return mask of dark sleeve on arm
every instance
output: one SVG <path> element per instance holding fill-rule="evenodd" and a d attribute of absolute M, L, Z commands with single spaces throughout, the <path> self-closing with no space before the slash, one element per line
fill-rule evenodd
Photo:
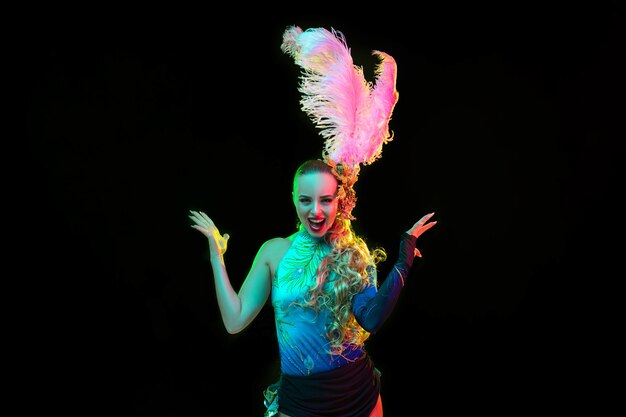
<path fill-rule="evenodd" d="M 407 233 L 403 233 L 398 258 L 391 270 L 380 287 L 377 289 L 372 285 L 354 297 L 353 302 L 353 309 L 357 322 L 367 331 L 371 333 L 376 333 L 381 327 L 391 313 L 396 304 L 403 286 L 412 266 L 414 258 L 414 251 L 417 238 Z"/>

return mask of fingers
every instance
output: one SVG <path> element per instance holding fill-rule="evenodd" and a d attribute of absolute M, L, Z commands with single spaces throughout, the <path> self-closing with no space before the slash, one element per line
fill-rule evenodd
<path fill-rule="evenodd" d="M 201 215 L 197 212 L 196 211 L 190 210 L 191 215 L 187 216 L 197 224 L 200 224 L 202 221 Z"/>
<path fill-rule="evenodd" d="M 437 224 L 437 221 L 433 221 L 433 222 L 427 224 L 421 227 L 421 233 L 422 233 L 428 230 L 433 227 L 433 226 Z"/>
<path fill-rule="evenodd" d="M 213 222 L 204 212 L 200 211 L 199 213 L 200 215 L 209 225 L 214 226 Z"/>
<path fill-rule="evenodd" d="M 422 255 L 420 251 L 419 250 L 419 249 L 415 248 L 414 252 L 414 256 L 420 257 L 421 259 Z"/>
<path fill-rule="evenodd" d="M 419 237 L 423 233 L 431 228 L 438 223 L 435 221 L 427 223 L 432 217 L 435 213 L 433 212 L 425 215 L 417 221 L 409 231 L 408 233 L 414 235 L 412 236 Z"/>
<path fill-rule="evenodd" d="M 208 237 L 210 226 L 201 213 L 196 211 L 190 210 L 191 215 L 187 216 L 196 224 L 191 225 L 191 227 Z"/>
<path fill-rule="evenodd" d="M 425 215 L 421 218 L 413 225 L 412 229 L 414 229 L 425 224 L 435 213 L 434 212 L 426 215 Z"/>
<path fill-rule="evenodd" d="M 208 221 L 210 220 L 206 214 L 201 211 L 198 211 L 190 210 L 191 215 L 189 217 L 203 220 Z"/>
<path fill-rule="evenodd" d="M 187 216 L 191 219 L 197 224 L 206 228 L 211 227 L 215 227 L 214 223 L 213 222 L 206 214 L 201 211 L 196 211 L 190 210 L 191 215 Z"/>
<path fill-rule="evenodd" d="M 196 224 L 191 226 L 193 228 L 203 233 L 206 237 L 215 236 L 219 236 L 219 231 L 213 222 L 204 212 L 191 210 L 190 209 L 188 217 Z M 230 237 L 228 234 L 224 234 L 223 239 L 227 242 Z"/>
<path fill-rule="evenodd" d="M 417 223 L 416 221 L 416 225 L 422 223 L 420 224 L 425 224 L 435 213 L 433 212 L 428 214 L 427 214 L 422 217 Z"/>

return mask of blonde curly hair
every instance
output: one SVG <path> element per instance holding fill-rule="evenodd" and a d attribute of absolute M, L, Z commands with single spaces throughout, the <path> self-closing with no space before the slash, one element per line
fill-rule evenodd
<path fill-rule="evenodd" d="M 380 247 L 370 250 L 364 239 L 355 233 L 351 222 L 356 218 L 351 214 L 356 202 L 356 194 L 353 186 L 358 176 L 358 167 L 354 169 L 339 165 L 325 158 L 325 160 L 309 160 L 302 164 L 295 173 L 294 181 L 301 175 L 312 173 L 328 173 L 334 176 L 338 182 L 337 196 L 338 200 L 338 214 L 324 240 L 332 248 L 317 268 L 315 283 L 308 291 L 302 306 L 312 308 L 317 312 L 324 308 L 329 310 L 331 319 L 325 328 L 330 341 L 330 353 L 341 355 L 349 345 L 362 345 L 370 334 L 359 325 L 351 309 L 354 296 L 368 286 L 373 278 L 373 285 L 377 285 L 375 272 L 377 264 L 385 260 L 387 256 L 385 250 Z M 334 285 L 326 286 L 329 281 Z"/>

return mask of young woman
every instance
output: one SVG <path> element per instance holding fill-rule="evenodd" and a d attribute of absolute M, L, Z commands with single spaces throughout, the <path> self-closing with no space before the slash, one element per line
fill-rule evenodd
<path fill-rule="evenodd" d="M 219 307 L 226 330 L 230 333 L 240 332 L 252 322 L 270 297 L 274 309 L 282 375 L 279 382 L 266 390 L 267 415 L 302 417 L 324 415 L 351 416 L 382 416 L 379 375 L 364 347 L 365 340 L 379 329 L 393 309 L 413 263 L 414 256 L 422 256 L 415 246 L 418 237 L 435 225 L 437 221 L 429 221 L 435 213 L 426 214 L 402 235 L 399 254 L 393 268 L 379 288 L 377 283 L 376 264 L 387 256 L 382 249 L 369 250 L 363 239 L 354 233 L 344 196 L 349 196 L 330 165 L 321 160 L 310 160 L 300 166 L 293 180 L 293 201 L 299 221 L 298 231 L 286 238 L 279 237 L 268 240 L 259 249 L 249 273 L 238 292 L 232 287 L 224 260 L 229 236 L 221 234 L 211 219 L 203 212 L 191 211 L 192 226 L 208 238 L 210 257 Z"/>
<path fill-rule="evenodd" d="M 381 59 L 375 84 L 365 81 L 362 69 L 353 65 L 349 49 L 341 32 L 321 28 L 303 29 L 293 26 L 284 31 L 282 47 L 303 68 L 300 89 L 304 96 L 300 104 L 326 137 L 323 158 L 305 161 L 296 171 L 293 182 L 293 201 L 299 222 L 297 230 L 292 236 L 269 239 L 261 246 L 239 291 L 233 288 L 224 262 L 229 236 L 221 234 L 211 219 L 204 212 L 191 211 L 192 227 L 207 236 L 219 310 L 228 333 L 239 333 L 252 322 L 270 297 L 273 306 L 281 369 L 280 379 L 265 390 L 266 416 L 293 417 L 379 417 L 383 415 L 379 374 L 364 347 L 364 342 L 379 329 L 392 312 L 416 256 L 422 256 L 416 246 L 416 239 L 437 223 L 430 220 L 434 213 L 423 216 L 401 236 L 399 255 L 387 277 L 379 286 L 376 265 L 387 257 L 382 247 L 370 250 L 364 240 L 352 228 L 352 211 L 356 203 L 354 185 L 358 177 L 361 164 L 370 164 L 381 156 L 381 146 L 391 140 L 388 123 L 398 97 L 395 87 L 396 65 L 392 57 L 378 50 L 374 53 Z"/>

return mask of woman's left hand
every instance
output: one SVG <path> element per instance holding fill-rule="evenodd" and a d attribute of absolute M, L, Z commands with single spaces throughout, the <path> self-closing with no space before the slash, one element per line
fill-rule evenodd
<path fill-rule="evenodd" d="M 407 232 L 407 233 L 412 235 L 417 238 L 425 232 L 437 224 L 437 221 L 428 222 L 429 220 L 435 213 L 434 212 L 426 215 L 419 219 Z M 415 247 L 415 256 L 421 257 L 422 256 L 419 250 Z"/>

